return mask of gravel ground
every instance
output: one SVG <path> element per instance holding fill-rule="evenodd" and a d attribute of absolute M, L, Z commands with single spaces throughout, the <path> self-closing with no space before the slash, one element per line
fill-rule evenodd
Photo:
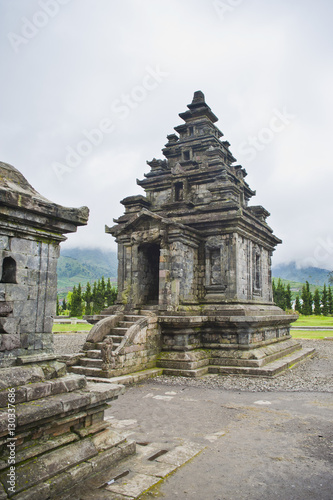
<path fill-rule="evenodd" d="M 184 385 L 195 387 L 207 387 L 211 388 L 218 387 L 225 390 L 258 392 L 281 391 L 288 391 L 295 392 L 306 391 L 333 392 L 333 341 L 317 340 L 299 340 L 304 347 L 315 348 L 316 352 L 313 358 L 309 359 L 292 369 L 272 379 L 267 378 L 247 377 L 236 375 L 207 375 L 199 379 L 193 379 L 182 377 L 170 377 L 162 376 L 149 380 L 148 383 L 153 384 L 155 383 L 162 384 L 179 386 Z M 55 354 L 70 354 L 79 352 L 86 338 L 86 334 L 56 334 L 54 337 Z"/>
<path fill-rule="evenodd" d="M 69 354 L 79 353 L 81 349 L 89 332 L 84 333 L 78 333 L 56 334 L 54 336 L 54 347 L 56 355 Z"/>

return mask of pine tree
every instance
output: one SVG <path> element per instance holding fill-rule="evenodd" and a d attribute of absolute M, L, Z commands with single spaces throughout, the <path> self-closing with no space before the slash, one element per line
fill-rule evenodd
<path fill-rule="evenodd" d="M 295 312 L 297 312 L 301 314 L 302 310 L 302 307 L 300 301 L 299 295 L 297 295 L 295 301 Z"/>
<path fill-rule="evenodd" d="M 98 280 L 97 285 L 96 305 L 96 310 L 97 308 L 98 314 L 105 306 L 105 285 L 104 278 L 101 279 L 103 280 Z"/>
<path fill-rule="evenodd" d="M 67 305 L 65 297 L 62 302 L 62 309 L 63 311 L 67 310 Z"/>
<path fill-rule="evenodd" d="M 292 298 L 290 285 L 288 282 L 285 292 L 285 309 L 287 310 L 291 310 L 292 308 Z"/>
<path fill-rule="evenodd" d="M 108 307 L 114 304 L 117 297 L 117 291 L 116 287 L 112 287 L 111 285 L 110 278 L 108 278 L 106 288 L 106 292 L 105 296 L 107 305 Z"/>
<path fill-rule="evenodd" d="M 93 284 L 92 297 L 92 303 L 93 301 L 92 308 L 92 314 L 96 314 L 97 312 L 96 306 L 97 300 L 97 287 L 96 280 Z"/>
<path fill-rule="evenodd" d="M 76 297 L 76 287 L 74 284 L 71 295 L 71 299 L 69 303 L 69 306 L 70 316 L 74 316 L 76 315 L 75 311 Z"/>
<path fill-rule="evenodd" d="M 279 277 L 277 285 L 275 289 L 275 293 L 274 300 L 277 306 L 281 308 L 281 309 L 285 309 L 286 305 L 285 295 L 285 291 L 284 286 L 280 278 Z"/>
<path fill-rule="evenodd" d="M 326 284 L 324 284 L 321 300 L 322 308 L 322 314 L 325 316 L 329 315 L 328 314 L 329 309 L 328 304 L 328 296 L 326 286 Z"/>
<path fill-rule="evenodd" d="M 328 291 L 328 311 L 331 316 L 333 313 L 333 296 L 331 287 L 329 284 Z"/>
<path fill-rule="evenodd" d="M 316 288 L 313 296 L 314 310 L 314 314 L 316 315 L 320 315 L 321 313 L 321 305 L 320 296 L 318 288 Z"/>
<path fill-rule="evenodd" d="M 92 297 L 91 286 L 89 282 L 88 282 L 86 286 L 86 289 L 83 296 L 84 300 L 86 304 L 85 313 L 87 315 L 91 315 L 92 313 L 92 305 L 91 307 Z"/>
<path fill-rule="evenodd" d="M 56 314 L 58 317 L 60 313 L 60 309 L 59 298 L 57 294 L 56 309 Z"/>
<path fill-rule="evenodd" d="M 78 312 L 77 314 L 78 316 L 82 316 L 83 310 L 83 305 L 82 290 L 81 285 L 79 282 L 77 289 L 77 308 Z"/>
<path fill-rule="evenodd" d="M 106 292 L 106 288 L 104 276 L 102 276 L 100 283 L 100 287 L 103 298 L 105 297 Z"/>
<path fill-rule="evenodd" d="M 306 283 L 302 288 L 302 292 L 301 296 L 302 300 L 302 314 L 307 315 L 311 315 L 312 313 L 312 306 L 313 300 L 308 281 L 306 281 Z"/>
<path fill-rule="evenodd" d="M 70 307 L 70 315 L 76 317 L 81 316 L 82 314 L 82 292 L 80 282 L 77 288 L 74 284 L 72 295 Z"/>

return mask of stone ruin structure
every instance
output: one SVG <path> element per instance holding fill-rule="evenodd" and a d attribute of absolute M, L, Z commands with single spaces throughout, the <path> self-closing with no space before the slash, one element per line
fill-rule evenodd
<path fill-rule="evenodd" d="M 198 376 L 208 373 L 234 373 L 272 376 L 287 368 L 312 353 L 290 337 L 290 325 L 298 316 L 286 313 L 273 304 L 271 270 L 271 258 L 276 245 L 282 242 L 273 233 L 266 220 L 270 213 L 261 206 L 250 206 L 249 201 L 255 194 L 245 180 L 247 174 L 244 168 L 237 164 L 222 133 L 216 126 L 217 118 L 205 101 L 203 92 L 197 91 L 185 112 L 179 115 L 184 123 L 174 128 L 176 132 L 170 135 L 163 151 L 165 159 L 157 159 L 147 162 L 151 169 L 144 179 L 136 181 L 145 191 L 146 195 L 131 196 L 121 201 L 126 210 L 113 227 L 106 227 L 106 232 L 115 237 L 118 245 L 118 304 L 89 319 L 92 323 L 97 323 L 91 332 L 84 347 L 86 356 L 72 371 L 98 377 L 109 377 L 158 366 L 166 374 Z M 115 367 L 103 371 L 99 353 L 101 343 L 108 336 L 113 338 Z"/>
<path fill-rule="evenodd" d="M 59 243 L 66 239 L 64 234 L 76 231 L 77 227 L 87 224 L 89 210 L 85 207 L 78 209 L 63 207 L 50 202 L 34 190 L 20 172 L 8 164 L 0 163 L 0 243 L 1 271 L 0 294 L 0 499 L 14 498 L 20 500 L 61 498 L 80 482 L 91 475 L 112 465 L 135 451 L 135 443 L 124 439 L 111 429 L 104 419 L 104 412 L 108 407 L 107 403 L 123 392 L 124 387 L 116 384 L 93 384 L 82 375 L 68 374 L 66 364 L 57 360 L 53 354 L 52 319 L 55 314 L 57 289 L 56 265 L 59 254 Z"/>

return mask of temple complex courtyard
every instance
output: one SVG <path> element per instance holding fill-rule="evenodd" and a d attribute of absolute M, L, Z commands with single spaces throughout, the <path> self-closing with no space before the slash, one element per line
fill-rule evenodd
<path fill-rule="evenodd" d="M 259 500 L 264 499 L 327 500 L 332 498 L 332 472 L 333 450 L 332 446 L 333 366 L 333 342 L 324 340 L 301 340 L 303 346 L 317 349 L 314 357 L 273 379 L 251 377 L 210 375 L 195 379 L 180 377 L 157 377 L 136 385 L 128 386 L 123 397 L 113 402 L 106 414 L 112 425 L 137 442 L 137 456 L 120 463 L 118 467 L 106 472 L 77 494 L 81 500 L 99 499 L 162 498 L 166 500 L 182 499 L 187 500 Z M 55 337 L 55 348 L 60 354 L 65 350 L 72 353 L 84 342 L 85 334 L 57 335 Z M 178 450 L 180 454 L 176 460 L 164 458 Z M 107 491 L 103 484 L 116 478 Z M 165 452 L 153 461 L 147 460 L 161 452 Z M 178 465 L 168 463 L 179 459 Z"/>

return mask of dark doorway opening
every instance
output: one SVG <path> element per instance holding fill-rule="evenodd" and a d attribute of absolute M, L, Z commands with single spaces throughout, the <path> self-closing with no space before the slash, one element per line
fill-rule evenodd
<path fill-rule="evenodd" d="M 139 299 L 141 304 L 153 305 L 158 304 L 159 294 L 159 272 L 160 246 L 157 244 L 144 244 L 139 247 L 138 251 L 139 277 L 139 287 L 140 295 Z"/>
<path fill-rule="evenodd" d="M 16 261 L 11 257 L 7 257 L 3 259 L 2 270 L 2 274 L 1 283 L 16 283 Z"/>

